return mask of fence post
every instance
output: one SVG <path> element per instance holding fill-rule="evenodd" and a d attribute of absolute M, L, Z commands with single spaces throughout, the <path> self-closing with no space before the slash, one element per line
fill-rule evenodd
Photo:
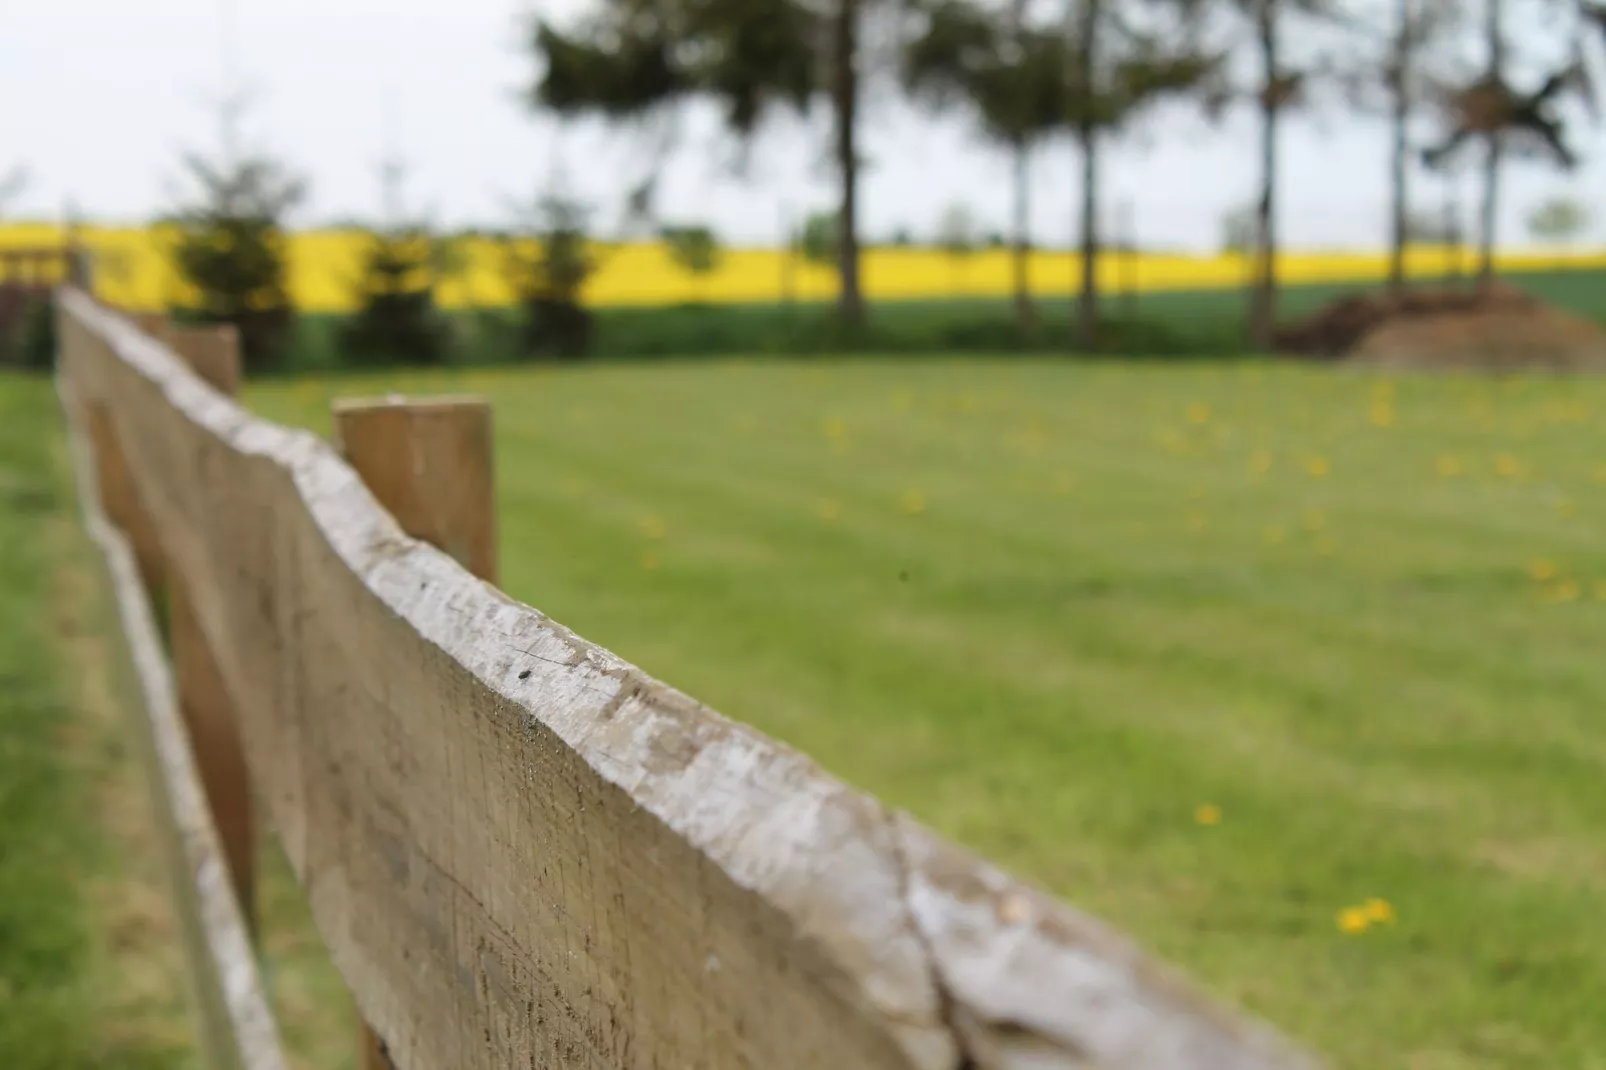
<path fill-rule="evenodd" d="M 250 780 L 236 715 L 211 650 L 194 614 L 193 593 L 187 589 L 179 569 L 168 571 L 169 636 L 182 716 L 188 731 L 207 801 L 222 845 L 231 880 L 245 922 L 254 938 L 257 927 L 256 898 L 256 835 Z M 233 397 L 241 380 L 238 332 L 232 325 L 177 327 L 156 322 L 152 316 L 141 325 L 166 340 L 175 353 L 219 392 Z"/>
<path fill-rule="evenodd" d="M 494 583 L 497 573 L 490 404 L 478 398 L 445 398 L 410 401 L 394 395 L 379 401 L 337 400 L 333 406 L 335 445 L 386 510 L 392 513 L 407 534 L 439 547 L 477 576 Z M 361 1070 L 392 1070 L 393 1065 L 384 1042 L 365 1022 L 360 1029 Z"/>

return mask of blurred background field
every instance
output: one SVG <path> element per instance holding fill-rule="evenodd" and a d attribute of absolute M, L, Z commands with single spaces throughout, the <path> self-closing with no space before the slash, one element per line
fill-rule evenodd
<path fill-rule="evenodd" d="M 725 251 L 706 275 L 694 275 L 678 265 L 661 242 L 591 245 L 596 271 L 584 285 L 584 304 L 597 309 L 694 304 L 753 305 L 829 302 L 837 293 L 835 269 L 778 249 L 734 248 Z M 1011 287 L 1010 250 L 994 246 L 956 256 L 937 247 L 867 247 L 863 261 L 865 297 L 878 302 L 1005 298 Z M 74 234 L 92 252 L 97 293 L 111 303 L 131 308 L 154 309 L 182 305 L 194 299 L 173 268 L 173 232 L 156 227 L 83 227 Z M 295 232 L 288 237 L 288 289 L 295 308 L 314 315 L 351 312 L 369 235 L 356 229 Z M 1249 282 L 1250 259 L 1237 253 L 1197 256 L 1111 249 L 1100 261 L 1100 285 L 1109 294 L 1240 290 Z M 445 309 L 504 308 L 515 303 L 499 243 L 487 236 L 458 238 L 462 267 L 438 280 L 438 302 Z M 1288 251 L 1278 258 L 1280 277 L 1291 287 L 1315 284 L 1375 284 L 1386 277 L 1387 255 L 1349 251 Z M 1496 257 L 1501 272 L 1518 276 L 1575 271 L 1606 271 L 1606 249 L 1511 249 Z M 1080 256 L 1066 251 L 1044 250 L 1032 254 L 1030 268 L 1034 293 L 1044 298 L 1069 297 L 1080 276 Z M 1470 250 L 1445 246 L 1417 246 L 1409 251 L 1407 270 L 1415 280 L 1437 280 L 1467 272 L 1473 264 Z M 0 224 L 0 250 L 59 247 L 68 235 L 58 224 Z"/>

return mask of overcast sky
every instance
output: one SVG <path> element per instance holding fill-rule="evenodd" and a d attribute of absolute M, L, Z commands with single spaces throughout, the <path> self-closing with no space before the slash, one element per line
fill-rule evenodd
<path fill-rule="evenodd" d="M 0 169 L 23 163 L 32 179 L 10 214 L 58 217 L 69 202 L 94 219 L 139 220 L 175 203 L 181 150 L 215 148 L 225 64 L 224 6 L 233 3 L 236 65 L 254 100 L 244 123 L 248 143 L 277 152 L 310 182 L 302 223 L 374 215 L 380 202 L 377 168 L 389 137 L 410 161 L 409 199 L 447 225 L 505 221 L 509 198 L 527 199 L 560 169 L 571 190 L 595 205 L 604 230 L 617 220 L 622 196 L 648 160 L 637 140 L 587 124 L 565 128 L 525 112 L 516 96 L 534 72 L 520 32 L 532 10 L 571 14 L 582 0 L 49 0 L 0 0 Z M 665 216 L 712 223 L 727 242 L 773 241 L 784 213 L 827 207 L 835 196 L 825 161 L 824 109 L 811 120 L 773 123 L 754 146 L 745 178 L 734 173 L 735 150 L 708 114 L 693 113 L 659 184 L 659 208 Z M 1222 212 L 1253 195 L 1254 125 L 1245 115 L 1214 129 L 1181 112 L 1154 118 L 1140 138 L 1112 153 L 1104 174 L 1109 201 L 1128 201 L 1144 243 L 1209 249 L 1219 241 Z M 962 201 L 987 225 L 1002 228 L 1009 217 L 1007 164 L 958 119 L 934 122 L 883 99 L 866 119 L 865 231 L 874 238 L 901 228 L 928 234 L 949 205 Z M 1282 232 L 1292 245 L 1381 246 L 1386 215 L 1385 138 L 1381 127 L 1336 115 L 1291 122 L 1283 143 Z M 1523 238 L 1522 218 L 1538 199 L 1563 192 L 1585 196 L 1606 218 L 1606 136 L 1596 127 L 1576 136 L 1590 163 L 1566 178 L 1537 163 L 1510 167 L 1502 225 L 1508 238 Z M 1071 239 L 1076 181 L 1068 148 L 1042 152 L 1034 173 L 1034 228 L 1045 245 Z M 1445 182 L 1423 176 L 1417 188 L 1435 209 L 1445 202 Z"/>

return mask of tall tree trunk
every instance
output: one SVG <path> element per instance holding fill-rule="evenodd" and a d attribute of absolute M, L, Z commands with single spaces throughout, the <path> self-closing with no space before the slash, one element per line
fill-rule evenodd
<path fill-rule="evenodd" d="M 860 259 L 857 233 L 858 161 L 856 141 L 856 121 L 859 90 L 856 67 L 859 5 L 858 0 L 838 0 L 838 9 L 834 27 L 833 94 L 836 117 L 835 149 L 841 184 L 841 202 L 838 217 L 838 270 L 840 286 L 838 309 L 843 325 L 859 327 L 865 321 L 860 279 Z"/>
<path fill-rule="evenodd" d="M 1278 61 L 1276 11 L 1277 0 L 1258 0 L 1258 34 L 1265 75 L 1265 87 L 1262 102 L 1261 157 L 1261 190 L 1256 212 L 1256 262 L 1250 309 L 1250 345 L 1263 353 L 1271 349 L 1275 327 L 1277 294 L 1275 212 L 1277 128 L 1282 99 L 1283 85 Z"/>
<path fill-rule="evenodd" d="M 1494 257 L 1497 233 L 1500 167 L 1503 153 L 1502 132 L 1497 126 L 1487 132 L 1479 258 L 1478 284 L 1480 288 L 1488 287 L 1494 280 Z M 1486 36 L 1489 59 L 1488 80 L 1493 87 L 1503 85 L 1504 59 L 1504 43 L 1501 24 L 1502 9 L 1501 0 L 1485 0 Z"/>
<path fill-rule="evenodd" d="M 1030 196 L 1030 145 L 1026 137 L 1019 137 L 1013 145 L 1014 165 L 1014 220 L 1013 265 L 1015 300 L 1017 320 L 1023 336 L 1029 333 L 1035 325 L 1035 311 L 1032 300 L 1030 280 L 1030 254 L 1031 248 L 1029 232 Z M 1010 12 L 1010 31 L 1018 42 L 1024 28 L 1026 0 L 1012 0 Z"/>
<path fill-rule="evenodd" d="M 1081 100 L 1077 103 L 1081 114 L 1077 137 L 1082 157 L 1081 255 L 1081 282 L 1077 313 L 1077 342 L 1085 351 L 1096 348 L 1099 321 L 1097 269 L 1100 245 L 1097 224 L 1098 193 L 1097 180 L 1097 128 L 1092 119 L 1094 94 L 1099 90 L 1095 67 L 1098 56 L 1097 33 L 1101 17 L 1100 0 L 1081 0 L 1082 5 L 1078 39 L 1078 60 Z"/>
<path fill-rule="evenodd" d="M 1391 171 L 1392 202 L 1391 253 L 1389 276 L 1389 289 L 1397 294 L 1406 287 L 1405 258 L 1409 241 L 1408 226 L 1408 122 L 1410 113 L 1411 65 L 1414 47 L 1415 21 L 1411 0 L 1397 0 L 1398 35 L 1391 73 L 1393 153 Z"/>
<path fill-rule="evenodd" d="M 1013 264 L 1015 303 L 1018 323 L 1023 333 L 1030 332 L 1035 325 L 1035 313 L 1030 284 L 1030 261 L 1031 245 L 1029 231 L 1030 187 L 1030 147 L 1021 139 L 1014 147 L 1014 206 L 1015 210 L 1013 252 Z"/>

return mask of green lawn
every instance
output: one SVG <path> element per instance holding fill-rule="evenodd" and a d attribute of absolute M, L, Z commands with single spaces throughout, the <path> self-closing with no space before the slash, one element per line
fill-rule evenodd
<path fill-rule="evenodd" d="M 1384 379 L 1265 363 L 1126 366 L 1019 359 L 577 367 L 278 382 L 248 392 L 259 412 L 326 430 L 331 397 L 388 391 L 479 391 L 496 402 L 503 572 L 508 590 L 692 694 L 809 752 L 832 770 L 1133 933 L 1227 999 L 1258 1012 L 1348 1069 L 1606 1068 L 1606 576 L 1606 380 Z M 1346 933 L 1340 913 L 1376 897 L 1396 916 Z"/>
<path fill-rule="evenodd" d="M 49 380 L 0 374 L 0 1066 L 8 1070 L 179 1070 L 194 1065 L 177 931 L 169 910 L 161 850 L 126 709 L 118 704 L 116 680 L 120 650 L 92 551 L 78 526 L 70 466 L 60 432 L 59 409 Z"/>

